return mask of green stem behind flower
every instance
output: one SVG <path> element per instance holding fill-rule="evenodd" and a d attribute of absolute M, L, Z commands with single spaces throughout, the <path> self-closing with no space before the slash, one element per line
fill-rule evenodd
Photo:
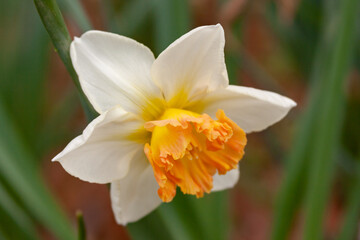
<path fill-rule="evenodd" d="M 86 240 L 86 230 L 84 221 L 82 212 L 79 209 L 76 213 L 77 220 L 78 226 L 78 240 Z"/>
<path fill-rule="evenodd" d="M 60 57 L 67 69 L 72 78 L 77 89 L 80 97 L 81 102 L 88 120 L 92 120 L 97 115 L 95 111 L 92 107 L 81 88 L 77 75 L 73 67 L 70 56 L 70 49 L 71 39 L 63 18 L 58 6 L 55 0 L 34 0 L 37 9 L 43 23 L 54 45 L 55 49 L 58 53 Z"/>

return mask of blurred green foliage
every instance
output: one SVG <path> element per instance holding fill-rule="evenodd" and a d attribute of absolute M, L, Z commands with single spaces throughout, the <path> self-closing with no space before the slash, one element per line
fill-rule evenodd
<path fill-rule="evenodd" d="M 0 70 L 1 74 L 0 89 L 1 93 L 0 104 L 0 168 L 1 204 L 0 209 L 2 217 L 1 218 L 0 231 L 5 239 L 38 239 L 38 234 L 35 227 L 36 223 L 40 223 L 51 231 L 60 239 L 74 239 L 73 231 L 69 223 L 53 198 L 40 174 L 39 163 L 40 154 L 38 134 L 43 125 L 45 94 L 45 83 L 49 48 L 48 39 L 31 2 L 20 4 L 20 1 L 1 1 L 1 11 L 0 18 L 1 28 L 4 32 L 0 45 L 5 47 L 1 47 Z"/>
<path fill-rule="evenodd" d="M 72 67 L 68 50 L 71 39 L 62 14 L 81 32 L 94 28 L 80 2 L 73 0 L 34 0 L 38 13 L 32 1 L 0 1 L 0 120 L 0 239 L 39 239 L 42 227 L 46 229 L 59 239 L 75 239 L 76 235 L 72 225 L 59 207 L 40 174 L 41 160 L 54 147 L 67 141 L 71 134 L 63 126 L 70 123 L 80 104 L 79 97 L 90 121 L 95 116 L 79 87 L 77 77 Z M 321 239 L 327 237 L 323 230 L 325 208 L 330 200 L 330 194 L 335 182 L 343 187 L 340 191 L 346 196 L 343 206 L 345 215 L 338 239 L 353 239 L 358 226 L 360 210 L 360 170 L 359 166 L 360 133 L 359 124 L 360 108 L 359 93 L 344 92 L 350 73 L 360 71 L 360 31 L 357 25 L 360 15 L 359 0 L 330 1 L 318 0 L 300 0 L 292 22 L 284 22 L 279 16 L 279 5 L 275 2 L 264 3 L 270 27 L 287 53 L 293 59 L 304 82 L 308 87 L 308 100 L 300 113 L 299 125 L 295 122 L 294 144 L 288 153 L 278 148 L 279 156 L 288 154 L 283 181 L 275 208 L 272 239 L 288 239 L 297 213 L 304 205 L 305 213 L 304 239 Z M 171 204 L 165 204 L 149 215 L 136 223 L 129 224 L 128 229 L 132 239 L 227 239 L 233 224 L 229 212 L 229 197 L 227 192 L 214 193 L 201 199 L 179 193 Z M 131 37 L 147 45 L 158 54 L 173 41 L 196 25 L 193 1 L 175 0 L 126 0 L 122 1 L 104 0 L 101 4 L 105 26 L 108 30 Z M 241 47 L 227 47 L 226 60 L 231 83 L 239 79 L 239 67 L 254 77 L 259 86 L 270 90 L 279 89 L 279 85 L 248 51 Z M 49 106 L 47 93 L 50 52 L 54 49 L 48 40 L 52 42 L 78 88 L 79 94 L 72 89 L 65 93 L 57 104 Z M 232 21 L 228 29 L 236 42 L 244 42 L 244 25 L 248 19 L 245 12 Z M 81 217 L 79 238 L 84 239 L 85 231 Z M 219 8 L 230 1 L 217 1 Z M 341 174 L 342 181 L 338 183 L 337 174 Z M 279 144 L 272 139 L 273 146 Z"/>
<path fill-rule="evenodd" d="M 309 95 L 309 105 L 303 119 L 296 142 L 290 155 L 285 178 L 280 194 L 275 214 L 275 221 L 272 239 L 285 239 L 290 229 L 295 212 L 302 199 L 302 194 L 306 191 L 305 210 L 305 226 L 304 239 L 319 239 L 322 234 L 322 229 L 326 204 L 332 184 L 336 161 L 334 159 L 340 148 L 340 135 L 344 113 L 345 99 L 345 82 L 353 61 L 355 45 L 355 26 L 359 12 L 359 6 L 358 1 L 328 1 L 323 4 L 324 14 L 322 23 L 322 38 L 318 43 L 311 78 L 313 86 Z M 308 1 L 301 1 L 302 6 Z"/>

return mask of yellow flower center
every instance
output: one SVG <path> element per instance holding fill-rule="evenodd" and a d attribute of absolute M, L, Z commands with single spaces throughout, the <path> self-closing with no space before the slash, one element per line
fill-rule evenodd
<path fill-rule="evenodd" d="M 213 176 L 216 172 L 223 174 L 232 169 L 237 168 L 238 163 L 244 154 L 244 149 L 247 140 L 244 131 L 231 120 L 227 118 L 222 110 L 218 110 L 216 116 L 218 120 L 214 120 L 206 114 L 201 115 L 190 111 L 171 108 L 166 110 L 159 120 L 146 122 L 145 129 L 152 132 L 151 140 L 150 144 L 146 144 L 144 149 L 147 157 L 153 168 L 156 180 L 160 186 L 158 193 L 161 199 L 165 202 L 170 202 L 176 194 L 176 188 L 178 185 L 184 194 L 191 194 L 201 198 L 205 192 L 209 193 L 213 186 Z"/>

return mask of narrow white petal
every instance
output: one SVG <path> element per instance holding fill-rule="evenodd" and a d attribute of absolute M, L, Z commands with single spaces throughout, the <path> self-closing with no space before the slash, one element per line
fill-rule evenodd
<path fill-rule="evenodd" d="M 72 42 L 70 51 L 73 64 L 78 75 L 82 87 L 85 93 L 96 110 L 101 113 L 117 105 L 121 105 L 125 110 L 135 113 L 139 113 L 149 107 L 149 99 L 161 97 L 161 93 L 151 80 L 150 73 L 151 66 L 154 61 L 154 57 L 152 53 L 148 48 L 134 40 L 116 34 L 98 31 L 88 31 L 79 38 L 77 38 Z"/>
<path fill-rule="evenodd" d="M 234 169 L 228 172 L 224 175 L 219 175 L 217 172 L 213 177 L 213 186 L 212 191 L 219 191 L 234 187 L 238 181 L 240 174 L 240 172 L 239 167 L 238 169 Z"/>
<path fill-rule="evenodd" d="M 208 94 L 201 102 L 206 106 L 202 111 L 214 117 L 217 110 L 219 109 L 223 109 L 226 115 L 235 122 L 246 132 L 260 131 L 281 120 L 296 104 L 293 100 L 275 93 L 247 87 L 234 86 L 230 85 L 225 89 L 221 89 Z"/>
<path fill-rule="evenodd" d="M 127 223 L 136 221 L 147 215 L 161 204 L 161 200 L 157 194 L 157 190 L 159 187 L 155 179 L 152 167 L 147 160 L 143 151 L 141 154 L 137 155 L 137 158 L 132 161 L 128 175 L 124 178 L 111 184 L 111 197 L 112 207 L 117 223 L 125 226 Z"/>
<path fill-rule="evenodd" d="M 128 171 L 130 163 L 136 153 L 143 150 L 143 144 L 133 142 L 127 139 L 130 134 L 135 133 L 141 129 L 143 122 L 137 119 L 133 114 L 129 113 L 118 107 L 110 110 L 102 114 L 90 123 L 85 129 L 82 134 L 74 139 L 67 145 L 65 149 L 56 156 L 52 161 L 59 161 L 63 167 L 68 173 L 85 181 L 100 183 L 108 183 L 120 179 L 126 175 Z"/>
<path fill-rule="evenodd" d="M 153 80 L 162 90 L 166 100 L 171 102 L 171 107 L 183 107 L 187 100 L 191 100 L 198 95 L 220 88 L 225 88 L 228 84 L 228 79 L 227 72 L 224 60 L 224 46 L 225 42 L 223 29 L 220 24 L 217 25 L 199 27 L 182 36 L 161 53 L 152 66 L 151 73 Z"/>

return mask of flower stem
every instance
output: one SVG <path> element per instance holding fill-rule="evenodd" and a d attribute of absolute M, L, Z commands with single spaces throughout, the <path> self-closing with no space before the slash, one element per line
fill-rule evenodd
<path fill-rule="evenodd" d="M 84 109 L 86 116 L 89 121 L 93 119 L 97 115 L 95 111 L 92 107 L 81 88 L 77 75 L 73 67 L 70 56 L 70 50 L 71 39 L 63 18 L 58 6 L 55 0 L 34 0 L 35 5 L 43 23 L 51 39 L 56 51 L 59 55 L 61 59 L 66 67 L 78 91 L 80 98 L 81 103 Z"/>

